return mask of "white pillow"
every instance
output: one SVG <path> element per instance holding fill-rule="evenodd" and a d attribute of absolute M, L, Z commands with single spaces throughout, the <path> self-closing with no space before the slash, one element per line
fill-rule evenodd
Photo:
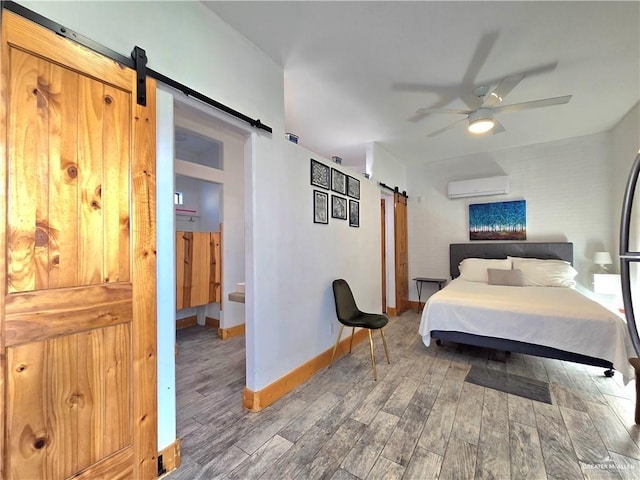
<path fill-rule="evenodd" d="M 512 267 L 512 263 L 510 259 L 493 259 L 471 258 L 466 258 L 459 264 L 460 278 L 467 281 L 488 283 L 488 275 L 487 268 L 495 269 L 510 270 Z"/>
<path fill-rule="evenodd" d="M 562 260 L 549 259 L 545 260 L 540 259 L 511 257 L 513 268 L 522 270 L 523 276 L 523 285 L 528 286 L 570 287 L 575 287 L 576 283 L 574 279 L 578 272 L 572 267 L 570 263 Z"/>

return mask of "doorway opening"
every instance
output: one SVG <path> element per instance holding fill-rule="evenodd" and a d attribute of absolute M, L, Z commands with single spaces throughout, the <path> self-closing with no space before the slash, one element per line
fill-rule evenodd
<path fill-rule="evenodd" d="M 244 298 L 245 266 L 245 175 L 244 166 L 247 135 L 204 111 L 176 98 L 174 102 L 174 195 L 182 199 L 182 204 L 174 206 L 176 316 L 176 437 L 180 439 L 182 455 L 198 462 L 202 435 L 225 428 L 225 421 L 242 411 L 242 391 L 246 383 L 245 313 Z"/>

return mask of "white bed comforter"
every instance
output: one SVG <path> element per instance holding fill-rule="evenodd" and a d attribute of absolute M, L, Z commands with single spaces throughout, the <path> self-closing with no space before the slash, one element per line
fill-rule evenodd
<path fill-rule="evenodd" d="M 625 383 L 634 378 L 634 372 L 627 359 L 636 356 L 629 337 L 625 320 L 619 316 L 573 289 L 560 287 L 519 287 L 497 286 L 456 279 L 445 288 L 430 297 L 423 310 L 419 331 L 425 345 L 430 346 L 430 332 L 434 330 L 456 331 L 519 341 L 546 346 L 611 361 L 615 369 L 622 374 Z"/>

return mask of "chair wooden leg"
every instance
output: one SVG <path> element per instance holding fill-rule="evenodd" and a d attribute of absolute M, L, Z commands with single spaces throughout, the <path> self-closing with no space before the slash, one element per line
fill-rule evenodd
<path fill-rule="evenodd" d="M 352 333 L 350 341 L 350 345 L 349 352 L 350 353 L 352 352 L 353 338 L 354 340 L 355 327 L 352 327 Z"/>
<path fill-rule="evenodd" d="M 388 364 L 390 364 L 390 358 L 389 360 L 388 350 L 385 337 L 383 331 L 382 327 L 380 330 L 380 332 L 382 337 L 384 349 L 386 357 Z"/>
<path fill-rule="evenodd" d="M 344 327 L 344 325 L 341 325 L 334 348 L 332 354 L 330 363 L 329 368 L 331 368 L 334 358 L 340 339 L 341 338 Z"/>
<path fill-rule="evenodd" d="M 377 381 L 377 374 L 374 356 L 374 350 L 371 329 L 368 329 L 369 339 L 370 345 L 371 359 L 374 376 L 374 381 Z"/>

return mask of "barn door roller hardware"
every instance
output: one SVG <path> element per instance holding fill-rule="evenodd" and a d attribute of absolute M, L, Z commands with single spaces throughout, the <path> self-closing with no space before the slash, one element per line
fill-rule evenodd
<path fill-rule="evenodd" d="M 381 182 L 378 182 L 379 186 L 386 189 L 398 194 L 408 199 L 408 196 L 405 190 L 401 192 L 400 193 L 398 185 L 393 188 Z"/>
<path fill-rule="evenodd" d="M 253 127 L 272 133 L 272 128 L 264 124 L 258 119 L 254 119 L 184 85 L 170 78 L 147 67 L 147 58 L 145 50 L 135 45 L 130 58 L 124 56 L 82 35 L 12 1 L 1 0 L 2 8 L 10 11 L 56 33 L 61 36 L 77 43 L 136 71 L 137 81 L 136 95 L 138 104 L 146 107 L 146 76 L 151 77 L 190 96 L 249 124 Z"/>
<path fill-rule="evenodd" d="M 135 45 L 131 55 L 134 61 L 136 73 L 136 81 L 137 89 L 136 93 L 137 97 L 137 102 L 139 105 L 146 106 L 146 70 L 147 58 L 145 50 Z"/>

